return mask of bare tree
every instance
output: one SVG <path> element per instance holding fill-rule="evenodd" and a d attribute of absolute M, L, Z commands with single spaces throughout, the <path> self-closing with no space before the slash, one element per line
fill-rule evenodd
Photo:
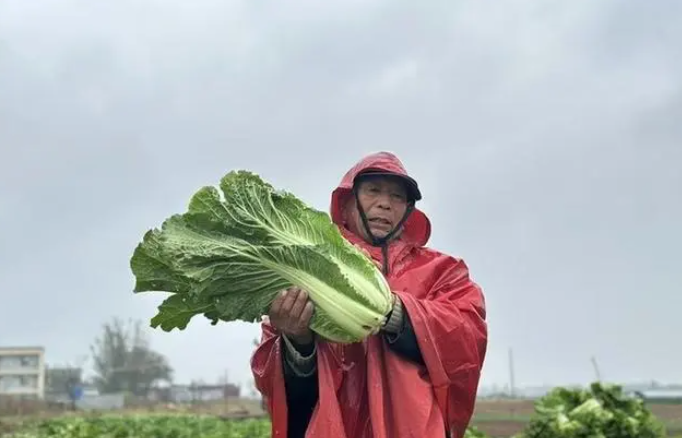
<path fill-rule="evenodd" d="M 102 335 L 97 338 L 91 348 L 95 373 L 94 382 L 101 393 L 110 393 L 128 391 L 139 396 L 146 396 L 155 383 L 162 381 L 171 382 L 173 371 L 166 357 L 152 349 L 139 321 L 126 325 L 116 318 L 104 325 Z"/>

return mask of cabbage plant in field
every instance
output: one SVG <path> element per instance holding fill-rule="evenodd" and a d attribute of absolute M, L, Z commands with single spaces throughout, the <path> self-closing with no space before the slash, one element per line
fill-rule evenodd
<path fill-rule="evenodd" d="M 186 328 L 191 318 L 202 314 L 213 322 L 242 320 L 252 322 L 264 315 L 278 292 L 294 285 L 308 291 L 316 307 L 310 328 L 326 339 L 338 342 L 356 342 L 378 331 L 391 307 L 391 293 L 385 278 L 369 258 L 345 239 L 327 214 L 312 208 L 290 193 L 276 190 L 257 175 L 247 171 L 233 171 L 222 177 L 219 187 L 203 187 L 191 197 L 187 212 L 166 218 L 160 229 L 149 230 L 134 251 L 130 264 L 136 279 L 134 292 L 164 291 L 172 293 L 159 307 L 158 313 L 152 318 L 151 325 L 167 331 Z"/>
<path fill-rule="evenodd" d="M 536 403 L 536 412 L 524 432 L 514 438 L 660 438 L 666 436 L 664 427 L 645 406 L 642 400 L 625 395 L 620 386 L 593 383 L 588 390 L 576 389 L 556 388 Z"/>
<path fill-rule="evenodd" d="M 471 426 L 465 430 L 464 438 L 490 438 L 488 435 L 481 431 L 477 428 L 473 426 Z"/>

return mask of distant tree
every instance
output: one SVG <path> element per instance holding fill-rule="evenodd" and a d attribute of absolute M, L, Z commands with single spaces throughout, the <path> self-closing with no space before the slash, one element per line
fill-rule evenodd
<path fill-rule="evenodd" d="M 139 396 L 146 396 L 155 383 L 164 381 L 171 382 L 173 371 L 166 357 L 152 349 L 139 321 L 126 325 L 117 318 L 104 325 L 101 336 L 97 338 L 91 348 L 95 375 L 93 380 L 100 393 L 111 393 L 127 391 Z"/>

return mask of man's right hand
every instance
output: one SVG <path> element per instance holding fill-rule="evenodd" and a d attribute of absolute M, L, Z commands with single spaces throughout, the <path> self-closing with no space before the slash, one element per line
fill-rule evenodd
<path fill-rule="evenodd" d="M 282 292 L 276 297 L 271 306 L 268 314 L 271 325 L 276 329 L 285 335 L 296 344 L 303 346 L 309 345 L 313 343 L 313 334 L 309 327 L 310 320 L 313 314 L 314 309 L 313 304 L 308 298 L 308 293 L 296 287 L 292 287 Z"/>

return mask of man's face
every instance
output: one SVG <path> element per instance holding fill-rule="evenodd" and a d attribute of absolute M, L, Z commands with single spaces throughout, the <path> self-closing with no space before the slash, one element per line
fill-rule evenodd
<path fill-rule="evenodd" d="M 371 233 L 376 237 L 381 238 L 389 234 L 404 216 L 408 205 L 407 195 L 404 184 L 400 179 L 382 176 L 365 179 L 358 185 L 358 200 L 366 215 Z M 368 241 L 371 241 L 365 230 L 355 202 L 351 199 L 345 211 L 345 218 L 348 228 L 354 233 Z"/>

